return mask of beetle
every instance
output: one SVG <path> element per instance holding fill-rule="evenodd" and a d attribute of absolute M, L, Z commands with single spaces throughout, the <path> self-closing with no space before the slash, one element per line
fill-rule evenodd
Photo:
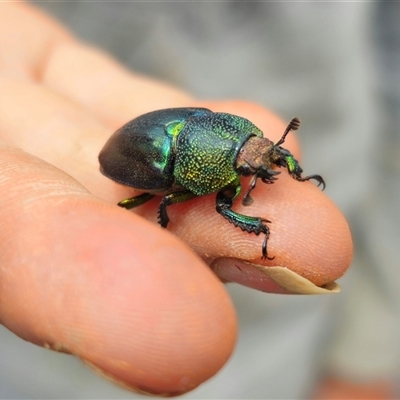
<path fill-rule="evenodd" d="M 142 205 L 157 195 L 162 197 L 158 211 L 158 222 L 165 229 L 170 221 L 167 212 L 167 206 L 216 192 L 216 211 L 231 223 L 244 231 L 258 235 L 263 232 L 262 259 L 268 259 L 267 244 L 270 232 L 267 219 L 239 214 L 231 209 L 242 190 L 240 176 L 253 176 L 241 203 L 248 205 L 254 202 L 250 195 L 258 180 L 268 184 L 274 183 L 279 173 L 276 168 L 286 168 L 291 177 L 298 181 L 314 180 L 325 189 L 325 182 L 319 174 L 302 177 L 303 170 L 290 152 L 281 146 L 289 132 L 297 130 L 300 124 L 299 118 L 292 118 L 279 141 L 275 143 L 264 137 L 262 131 L 247 119 L 231 114 L 215 112 L 205 108 L 172 108 L 150 112 L 140 116 L 125 124 L 111 136 L 99 154 L 100 170 L 107 177 L 117 182 L 144 191 L 140 195 L 122 200 L 117 205 L 129 209 Z"/>

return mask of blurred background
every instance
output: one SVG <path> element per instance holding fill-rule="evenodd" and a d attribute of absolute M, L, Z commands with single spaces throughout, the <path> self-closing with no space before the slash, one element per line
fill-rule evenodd
<path fill-rule="evenodd" d="M 212 379 L 182 398 L 202 399 L 303 399 L 322 396 L 314 391 L 327 376 L 364 386 L 379 381 L 396 383 L 400 378 L 399 316 L 400 312 L 400 258 L 398 242 L 400 234 L 400 136 L 400 2 L 200 2 L 196 1 L 174 2 L 165 1 L 149 2 L 36 2 L 37 6 L 59 19 L 78 37 L 113 54 L 118 60 L 133 70 L 171 83 L 202 99 L 244 99 L 260 103 L 288 120 L 296 115 L 303 121 L 298 137 L 303 148 L 302 166 L 306 172 L 322 174 L 327 183 L 327 193 L 346 215 L 350 223 L 356 246 L 356 253 L 352 269 L 340 282 L 343 291 L 340 295 L 308 297 L 270 295 L 234 285 L 227 285 L 238 312 L 240 333 L 237 350 L 224 369 Z M 54 353 L 22 341 L 0 326 L 0 398 L 140 398 L 96 376 L 73 357 Z"/>

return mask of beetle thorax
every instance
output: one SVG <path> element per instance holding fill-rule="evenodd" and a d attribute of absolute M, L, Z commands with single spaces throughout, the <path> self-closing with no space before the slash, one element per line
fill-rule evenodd
<path fill-rule="evenodd" d="M 244 144 L 240 150 L 236 160 L 236 169 L 240 175 L 254 175 L 260 168 L 271 169 L 276 165 L 274 162 L 274 143 L 267 138 L 251 136 Z"/>

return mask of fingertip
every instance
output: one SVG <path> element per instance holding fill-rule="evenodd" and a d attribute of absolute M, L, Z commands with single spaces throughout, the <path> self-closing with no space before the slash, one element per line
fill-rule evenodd
<path fill-rule="evenodd" d="M 274 185 L 259 184 L 252 194 L 255 201 L 250 207 L 243 207 L 238 199 L 234 211 L 271 220 L 270 228 L 271 234 L 268 242 L 269 254 L 276 256 L 273 260 L 261 262 L 260 238 L 235 229 L 214 212 L 205 210 L 207 205 L 212 211 L 214 207 L 210 197 L 192 201 L 191 212 L 180 212 L 187 207 L 183 204 L 180 210 L 170 212 L 182 226 L 174 226 L 173 230 L 201 254 L 206 253 L 211 261 L 220 257 L 242 259 L 256 264 L 285 267 L 317 286 L 323 286 L 331 283 L 343 275 L 350 265 L 353 252 L 353 248 L 350 230 L 346 220 L 341 212 L 325 194 L 311 182 L 299 182 L 292 179 L 284 170 Z M 285 123 L 273 113 L 257 104 L 245 101 L 215 101 L 198 103 L 200 106 L 207 107 L 214 111 L 231 113 L 247 118 L 261 129 L 266 137 L 274 141 L 278 141 L 286 127 Z M 285 145 L 298 159 L 300 151 L 296 136 L 291 133 L 285 141 Z M 274 288 L 275 293 L 281 289 Z M 264 279 L 259 273 L 260 280 Z"/>
<path fill-rule="evenodd" d="M 271 249 L 275 248 L 275 254 L 274 264 L 287 267 L 292 271 L 311 281 L 318 286 L 323 286 L 341 277 L 347 270 L 351 264 L 353 253 L 353 244 L 349 226 L 344 216 L 335 204 L 318 188 L 311 182 L 299 182 L 294 180 L 287 174 L 283 174 L 271 194 L 271 205 L 275 212 L 272 230 L 276 232 L 271 242 Z"/>
<path fill-rule="evenodd" d="M 24 270 L 25 278 L 19 282 L 20 289 L 29 294 L 30 303 L 23 305 L 17 299 L 14 305 L 19 320 L 25 322 L 17 327 L 11 322 L 9 326 L 26 339 L 51 348 L 70 352 L 97 368 L 117 382 L 121 382 L 128 387 L 155 394 L 170 395 L 180 394 L 191 390 L 215 374 L 229 358 L 236 340 L 236 318 L 232 304 L 222 284 L 202 261 L 174 236 L 130 212 L 89 197 L 81 198 L 70 197 L 60 207 L 47 205 L 45 199 L 41 206 L 51 210 L 48 220 L 42 221 L 42 230 L 31 244 L 36 250 L 42 245 L 42 251 L 31 252 L 32 258 Z M 18 283 L 10 280 L 9 286 Z"/>
<path fill-rule="evenodd" d="M 268 242 L 268 254 L 274 260 L 261 260 L 263 235 L 259 236 L 242 231 L 231 224 L 215 211 L 215 194 L 195 199 L 190 202 L 170 207 L 169 213 L 171 220 L 169 228 L 211 263 L 220 258 L 242 260 L 261 266 L 280 267 L 287 268 L 317 286 L 326 286 L 342 276 L 350 266 L 353 252 L 351 233 L 345 217 L 329 198 L 311 182 L 299 182 L 293 179 L 286 173 L 282 173 L 277 181 L 272 185 L 259 184 L 252 193 L 254 201 L 250 206 L 242 206 L 240 197 L 235 204 L 235 211 L 241 214 L 268 219 L 270 231 Z M 237 261 L 230 264 L 234 270 L 235 281 L 257 289 L 276 293 L 281 291 L 276 285 L 267 283 L 268 279 L 262 271 L 254 271 L 251 277 L 244 271 L 241 280 Z M 150 219 L 155 211 L 149 208 L 145 215 Z M 226 278 L 228 263 L 224 263 L 224 278 Z"/>
<path fill-rule="evenodd" d="M 351 234 L 348 223 L 339 209 L 323 192 L 310 182 L 297 182 L 286 173 L 281 175 L 278 181 L 270 188 L 261 187 L 254 194 L 254 205 L 247 207 L 246 213 L 253 215 L 257 212 L 271 220 L 268 244 L 268 254 L 274 257 L 273 260 L 260 261 L 260 250 L 253 246 L 253 254 L 249 252 L 251 244 L 258 240 L 254 237 L 248 236 L 243 243 L 247 250 L 246 260 L 261 267 L 283 267 L 306 279 L 316 286 L 325 287 L 341 277 L 347 270 L 351 264 L 353 253 L 353 246 Z M 244 207 L 239 206 L 239 211 L 243 210 Z"/>
<path fill-rule="evenodd" d="M 234 309 L 224 287 L 206 266 L 185 246 L 171 234 L 131 213 L 114 207 L 110 211 L 107 207 L 92 219 L 100 225 L 91 235 L 91 246 L 82 248 L 76 258 L 94 253 L 94 269 L 88 271 L 87 278 L 94 290 L 87 299 L 88 304 L 97 298 L 100 313 L 90 315 L 93 321 L 88 328 L 96 327 L 99 336 L 97 349 L 91 349 L 90 344 L 80 349 L 80 356 L 127 385 L 145 392 L 161 394 L 175 394 L 189 391 L 215 374 L 227 360 L 232 352 L 236 336 L 236 321 Z M 104 321 L 112 320 L 113 324 L 104 329 Z M 81 241 L 88 234 L 83 229 Z"/>

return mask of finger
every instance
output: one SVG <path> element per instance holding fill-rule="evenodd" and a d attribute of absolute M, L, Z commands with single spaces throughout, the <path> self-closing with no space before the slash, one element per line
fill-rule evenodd
<path fill-rule="evenodd" d="M 91 111 L 56 91 L 43 85 L 5 77 L 0 77 L 0 130 L 0 137 L 9 143 L 41 158 L 49 162 L 72 175 L 93 193 L 102 197 L 116 199 L 127 194 L 128 190 L 121 186 L 117 186 L 103 176 L 99 172 L 98 154 L 113 131 L 98 119 Z M 171 99 L 170 106 L 178 106 L 182 104 L 174 104 Z M 160 88 L 160 94 L 165 94 Z"/>
<path fill-rule="evenodd" d="M 0 137 L 8 143 L 40 158 L 54 165 L 73 176 L 93 193 L 99 195 L 116 190 L 118 196 L 118 189 L 99 173 L 97 156 L 104 142 L 110 133 L 106 126 L 100 122 L 88 111 L 69 99 L 39 84 L 8 78 L 0 77 L 0 128 Z"/>
<path fill-rule="evenodd" d="M 0 16 L 0 70 L 3 75 L 14 76 L 25 80 L 40 81 L 42 77 L 43 71 L 54 47 L 63 42 L 73 41 L 72 36 L 63 27 L 31 5 L 21 2 L 2 2 Z"/>
<path fill-rule="evenodd" d="M 129 71 L 124 68 L 109 56 L 99 50 L 77 43 L 67 43 L 56 47 L 46 66 L 43 76 L 43 83 L 47 86 L 83 105 L 92 112 L 102 121 L 115 130 L 132 118 L 150 111 L 182 105 L 188 106 L 195 101 L 186 93 L 166 84 Z M 67 72 L 65 65 L 70 65 Z"/>
<path fill-rule="evenodd" d="M 116 203 L 122 199 L 133 195 L 132 190 L 102 177 L 98 170 L 97 154 L 108 136 L 108 130 L 74 103 L 45 88 L 29 88 L 17 86 L 14 82 L 3 87 L 3 92 L 8 94 L 7 101 L 0 102 L 0 129 L 9 133 L 8 139 L 24 143 L 24 148 L 63 168 L 86 185 L 92 191 Z M 272 195 L 278 186 L 268 186 L 259 184 L 254 192 L 254 215 L 271 220 L 270 254 L 276 254 L 275 248 L 286 242 L 290 249 L 283 248 L 283 256 L 274 260 L 275 265 L 287 267 L 319 286 L 324 285 L 341 276 L 349 266 L 352 250 L 350 235 L 346 222 L 334 205 L 318 190 L 313 190 L 313 184 L 283 180 L 284 174 L 279 179 L 289 185 L 283 196 L 277 197 L 275 203 Z M 169 228 L 193 246 L 203 258 L 206 254 L 209 264 L 221 259 L 243 259 L 260 265 L 260 238 L 237 230 L 215 213 L 215 195 L 171 207 L 172 220 L 183 222 L 178 225 L 171 224 Z M 279 119 L 260 107 L 241 102 L 201 104 L 217 110 L 243 115 L 256 122 L 263 131 L 268 132 L 269 138 L 275 141 L 282 135 L 285 126 Z M 264 274 L 273 270 L 251 270 L 252 274 L 234 275 L 233 280 L 262 290 L 279 292 L 281 283 L 277 284 Z M 155 222 L 157 213 L 157 202 L 153 201 L 150 205 L 140 208 L 136 211 Z M 227 273 L 239 270 L 233 265 L 227 269 L 224 261 L 224 273 L 220 264 L 215 270 L 227 280 Z M 318 221 L 310 208 L 302 209 L 302 204 L 315 204 L 315 209 L 323 212 Z M 21 123 L 21 110 L 28 110 L 32 115 L 25 127 Z M 32 135 L 43 138 L 46 147 L 41 145 L 30 139 Z M 288 146 L 296 153 L 298 148 L 288 136 Z M 62 132 L 60 146 L 54 138 L 54 132 Z M 248 250 L 244 251 L 240 246 L 231 246 L 236 243 L 238 237 Z M 296 211 L 296 218 L 291 218 L 284 224 L 279 225 L 276 221 L 284 221 Z M 237 210 L 251 216 L 252 207 Z M 206 229 L 201 228 L 203 221 L 209 221 Z M 211 242 L 212 236 L 203 236 L 204 232 L 215 234 Z M 51 123 L 55 117 L 59 125 Z M 30 92 L 23 97 L 24 90 Z M 293 246 L 294 239 L 299 246 Z M 280 226 L 283 232 L 276 231 Z M 213 249 L 207 245 L 212 242 Z M 250 270 L 247 265 L 243 270 Z M 299 195 L 305 189 L 305 194 Z"/>
<path fill-rule="evenodd" d="M 113 131 L 96 117 L 91 111 L 56 91 L 42 85 L 8 78 L 0 77 L 0 90 L 2 94 L 0 98 L 0 136 L 9 143 L 41 158 L 49 162 L 72 175 L 93 193 L 116 202 L 122 197 L 132 193 L 132 190 L 115 184 L 101 175 L 98 170 L 98 155 L 101 149 Z M 246 102 L 208 102 L 196 104 L 211 108 L 216 111 L 228 111 L 232 110 L 256 123 L 274 141 L 278 140 L 284 129 L 280 119 L 263 108 Z M 287 138 L 287 145 L 297 157 L 299 149 L 293 135 Z M 170 107 L 188 105 L 185 103 L 175 103 L 170 99 Z M 132 103 L 129 103 L 131 112 L 137 114 Z M 159 87 L 160 98 L 165 94 Z"/>
<path fill-rule="evenodd" d="M 153 393 L 172 395 L 188 391 L 213 375 L 227 360 L 234 344 L 236 331 L 234 311 L 224 288 L 208 268 L 172 235 L 136 216 L 95 198 L 69 176 L 49 165 L 18 150 L 2 146 L 0 150 L 0 183 L 2 228 L 0 232 L 0 321 L 21 337 L 43 346 L 75 354 L 113 379 L 131 387 Z"/>
<path fill-rule="evenodd" d="M 94 112 L 97 117 L 115 129 L 134 115 L 138 115 L 153 109 L 171 107 L 173 103 L 189 102 L 192 98 L 184 92 L 163 83 L 131 73 L 117 63 L 110 57 L 100 51 L 77 42 L 70 33 L 54 20 L 29 4 L 21 3 L 2 4 L 0 19 L 0 70 L 3 75 L 21 77 L 32 80 L 47 86 Z"/>

